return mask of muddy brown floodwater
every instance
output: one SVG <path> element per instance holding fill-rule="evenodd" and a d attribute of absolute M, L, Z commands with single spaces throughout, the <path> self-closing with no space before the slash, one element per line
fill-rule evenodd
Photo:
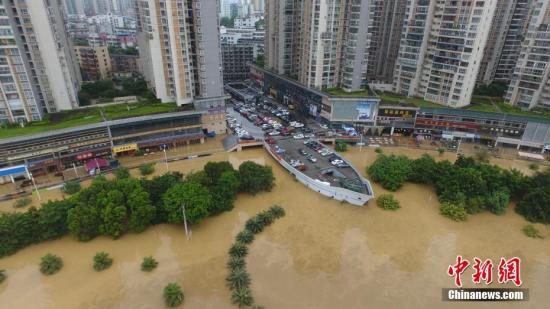
<path fill-rule="evenodd" d="M 486 308 L 498 306 L 505 308 L 547 308 L 550 301 L 550 226 L 537 225 L 547 239 L 531 239 L 523 235 L 521 229 L 527 222 L 510 208 L 502 217 L 486 213 L 470 216 L 467 222 L 455 223 L 439 215 L 437 198 L 430 187 L 408 184 L 394 194 L 403 207 L 395 212 L 386 212 L 376 207 L 374 201 L 361 208 L 331 200 L 307 189 L 295 180 L 260 149 L 231 154 L 221 153 L 210 157 L 170 163 L 170 168 L 186 172 L 200 169 L 209 160 L 230 160 L 235 166 L 246 160 L 273 165 L 278 184 L 273 191 L 252 196 L 240 195 L 233 211 L 208 219 L 201 225 L 192 227 L 192 239 L 186 240 L 182 225 L 158 225 L 140 234 L 127 234 L 117 241 L 102 237 L 83 244 L 69 237 L 28 247 L 9 257 L 0 259 L 0 269 L 7 269 L 8 279 L 0 285 L 0 308 L 163 308 L 162 289 L 169 282 L 180 282 L 185 292 L 184 308 L 232 308 L 229 292 L 225 286 L 227 251 L 235 236 L 248 218 L 273 204 L 279 204 L 286 209 L 287 215 L 260 234 L 251 246 L 247 262 L 252 279 L 252 290 L 257 303 L 269 308 Z M 497 260 L 501 257 L 522 257 L 522 277 L 525 287 L 530 289 L 530 301 L 518 303 L 449 303 L 441 301 L 441 288 L 452 287 L 452 278 L 446 275 L 446 269 L 459 254 L 471 260 L 475 256 Z M 51 252 L 62 257 L 65 265 L 59 273 L 47 277 L 40 274 L 38 264 L 41 256 Z M 374 150 L 365 148 L 361 152 L 354 149 L 344 155 L 363 171 L 375 158 Z M 91 260 L 96 251 L 108 251 L 115 260 L 111 269 L 98 273 L 92 270 Z M 152 254 L 159 262 L 159 267 L 151 273 L 140 272 L 141 259 Z M 422 151 L 395 148 L 387 151 L 418 157 Z M 381 187 L 373 185 L 377 195 L 385 192 Z M 466 287 L 471 287 L 469 277 L 464 277 Z M 521 163 L 505 162 L 522 168 Z M 159 165 L 156 170 L 161 174 L 163 165 Z M 451 160 L 453 154 L 444 154 Z"/>

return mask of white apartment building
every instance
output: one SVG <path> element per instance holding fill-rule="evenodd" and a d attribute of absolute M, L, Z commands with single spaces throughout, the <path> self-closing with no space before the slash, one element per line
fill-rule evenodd
<path fill-rule="evenodd" d="M 423 0 L 411 0 L 407 6 L 399 54 L 396 63 L 393 84 L 393 91 L 404 95 L 417 97 L 451 107 L 460 107 L 469 105 L 488 39 L 494 14 L 498 0 L 478 0 L 474 1 L 442 0 L 435 1 Z"/>
<path fill-rule="evenodd" d="M 211 98 L 217 105 L 224 94 L 221 69 L 221 53 L 219 37 L 218 14 L 218 1 L 210 0 L 138 0 L 137 4 L 139 20 L 138 31 L 138 41 L 144 74 L 151 87 L 162 102 L 175 102 L 179 105 L 191 104 L 195 102 L 197 98 L 201 98 L 200 102 L 207 102 L 206 98 Z"/>
<path fill-rule="evenodd" d="M 533 0 L 500 0 L 497 4 L 497 8 L 494 16 L 484 57 L 481 64 L 480 71 L 478 75 L 478 83 L 485 84 L 489 84 L 494 81 L 500 81 L 508 84 L 510 81 L 519 56 L 523 39 L 527 31 Z"/>
<path fill-rule="evenodd" d="M 307 86 L 321 89 L 340 87 L 346 91 L 355 91 L 365 87 L 369 39 L 367 32 L 369 19 L 370 0 L 350 0 L 305 1 L 285 0 L 267 2 L 266 13 L 266 67 L 282 75 L 286 75 Z"/>
<path fill-rule="evenodd" d="M 42 119 L 43 111 L 52 112 L 72 109 L 78 106 L 77 93 L 81 83 L 79 70 L 72 46 L 65 32 L 63 8 L 50 1 L 38 0 L 24 2 L 20 1 L 11 2 L 7 1 L 0 2 L 0 69 L 0 121 L 19 122 L 34 121 Z"/>
<path fill-rule="evenodd" d="M 541 108 L 550 109 L 550 0 L 535 0 L 532 6 L 532 14 L 528 28 L 527 34 L 523 42 L 518 60 L 505 98 L 510 104 L 518 106 L 523 109 Z"/>
<path fill-rule="evenodd" d="M 259 16 L 249 16 L 251 17 L 239 18 L 235 18 L 234 23 L 234 27 L 237 28 L 255 28 L 256 21 L 257 22 L 261 20 L 261 17 Z"/>

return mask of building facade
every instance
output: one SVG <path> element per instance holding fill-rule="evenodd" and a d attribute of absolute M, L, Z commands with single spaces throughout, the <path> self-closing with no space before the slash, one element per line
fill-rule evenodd
<path fill-rule="evenodd" d="M 111 58 L 107 47 L 74 46 L 75 52 L 82 76 L 82 80 L 87 81 L 94 81 L 112 79 L 112 73 Z"/>
<path fill-rule="evenodd" d="M 493 19 L 484 57 L 481 63 L 480 71 L 478 75 L 478 83 L 485 84 L 489 84 L 494 81 L 498 81 L 508 84 L 512 76 L 521 49 L 521 45 L 526 33 L 531 11 L 532 0 L 502 0 L 497 3 L 497 8 Z"/>
<path fill-rule="evenodd" d="M 17 122 L 24 122 L 41 120 L 44 112 L 53 112 L 72 109 L 78 106 L 77 93 L 81 82 L 79 69 L 72 46 L 66 34 L 64 23 L 64 7 L 56 5 L 50 1 L 38 0 L 23 2 L 4 1 L 0 2 L 0 38 L 2 42 L 0 50 L 0 121 Z"/>
<path fill-rule="evenodd" d="M 319 89 L 330 88 L 342 88 L 346 91 L 355 91 L 364 87 L 366 78 L 369 37 L 367 31 L 369 20 L 370 0 L 350 0 L 344 1 L 330 0 L 317 2 L 292 0 L 266 2 L 266 67 L 271 70 L 294 79 L 307 86 Z"/>
<path fill-rule="evenodd" d="M 221 70 L 222 66 L 219 36 L 219 26 L 217 22 L 212 22 L 218 20 L 218 1 L 206 0 L 179 0 L 175 1 L 155 0 L 141 0 L 137 2 L 138 28 L 138 41 L 144 74 L 151 87 L 162 102 L 175 102 L 179 105 L 192 104 L 195 98 L 212 98 L 216 100 L 223 95 L 223 87 Z"/>
<path fill-rule="evenodd" d="M 224 83 L 235 81 L 243 81 L 247 79 L 250 71 L 249 66 L 250 63 L 254 62 L 254 46 L 251 44 L 222 44 L 223 79 Z"/>
<path fill-rule="evenodd" d="M 521 48 L 521 51 L 505 98 L 511 105 L 516 105 L 523 109 L 541 108 L 550 109 L 550 0 L 538 0 L 533 2 L 533 12 L 529 24 L 527 34 Z"/>
<path fill-rule="evenodd" d="M 370 21 L 368 30 L 371 35 L 370 40 L 369 53 L 367 69 L 367 78 L 369 82 L 391 84 L 393 80 L 394 69 L 399 50 L 407 0 L 401 0 L 389 1 L 381 0 L 371 0 Z"/>
<path fill-rule="evenodd" d="M 408 2 L 399 53 L 396 63 L 393 84 L 393 91 L 403 95 L 418 97 L 450 107 L 460 107 L 469 105 L 475 86 L 485 48 L 488 40 L 494 13 L 497 5 L 497 0 L 475 1 L 443 1 L 413 0 Z"/>

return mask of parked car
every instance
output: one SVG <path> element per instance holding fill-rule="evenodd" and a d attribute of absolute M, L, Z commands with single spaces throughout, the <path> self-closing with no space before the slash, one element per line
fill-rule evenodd
<path fill-rule="evenodd" d="M 301 155 L 305 156 L 309 155 L 308 154 L 305 150 L 301 149 L 298 150 L 298 151 Z"/>
<path fill-rule="evenodd" d="M 293 135 L 293 138 L 296 139 L 303 139 L 304 137 L 304 135 L 302 134 L 297 134 Z"/>
<path fill-rule="evenodd" d="M 309 155 L 307 158 L 310 162 L 315 163 L 317 162 L 317 158 L 312 155 Z"/>
<path fill-rule="evenodd" d="M 280 135 L 280 132 L 276 130 L 274 130 L 268 134 L 271 136 L 276 136 Z"/>

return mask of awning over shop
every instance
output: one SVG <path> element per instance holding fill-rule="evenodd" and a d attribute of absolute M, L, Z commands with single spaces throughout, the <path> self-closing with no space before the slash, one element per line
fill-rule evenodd
<path fill-rule="evenodd" d="M 109 166 L 109 162 L 105 159 L 101 158 L 97 158 L 97 159 L 92 160 L 87 163 L 86 163 L 85 167 L 88 172 L 91 170 L 97 169 L 98 167 L 101 168 L 107 167 Z"/>
<path fill-rule="evenodd" d="M 0 177 L 7 176 L 11 176 L 23 174 L 27 174 L 28 176 L 27 167 L 24 165 L 21 165 L 17 166 L 13 166 L 5 168 L 0 169 Z"/>

